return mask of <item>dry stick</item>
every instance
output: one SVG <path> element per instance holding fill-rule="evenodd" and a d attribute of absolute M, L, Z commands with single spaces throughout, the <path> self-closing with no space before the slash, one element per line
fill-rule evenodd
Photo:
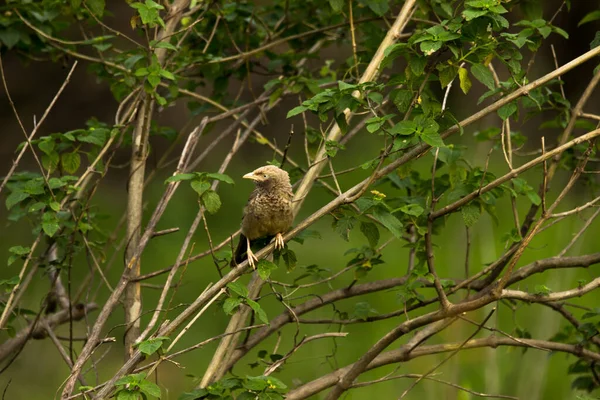
<path fill-rule="evenodd" d="M 45 336 L 47 326 L 52 328 L 70 321 L 70 313 L 73 320 L 79 320 L 83 318 L 85 314 L 96 309 L 97 305 L 93 303 L 85 305 L 74 306 L 72 312 L 68 309 L 61 310 L 49 316 L 43 317 L 40 318 L 35 325 L 31 324 L 26 328 L 21 330 L 13 337 L 0 344 L 0 360 L 4 360 L 7 356 L 17 349 L 23 346 L 30 337 L 40 338 Z"/>
<path fill-rule="evenodd" d="M 153 114 L 154 102 L 150 94 L 145 94 L 138 114 L 136 127 L 133 134 L 131 159 L 130 160 L 130 175 L 128 181 L 128 187 L 126 231 L 127 242 L 125 260 L 126 269 L 128 277 L 134 277 L 140 274 L 141 263 L 139 259 L 134 257 L 140 242 L 143 211 L 143 196 L 146 160 L 149 153 L 149 140 L 151 119 Z M 124 340 L 125 352 L 125 360 L 133 353 L 133 346 L 140 330 L 140 320 L 142 309 L 140 284 L 136 282 L 130 282 L 126 288 L 124 299 L 125 323 L 126 328 Z"/>
<path fill-rule="evenodd" d="M 139 276 L 141 268 L 139 248 L 142 225 L 142 215 L 144 180 L 146 161 L 149 150 L 149 141 L 151 121 L 155 104 L 154 98 L 149 94 L 145 94 L 142 106 L 137 116 L 137 123 L 133 138 L 130 175 L 128 185 L 127 231 L 126 235 L 128 243 L 126 253 L 125 264 L 128 271 L 127 276 Z M 124 301 L 126 331 L 125 336 L 125 358 L 129 357 L 133 351 L 132 347 L 139 335 L 140 327 L 140 318 L 142 310 L 140 283 L 132 282 L 127 285 Z M 168 18 L 163 28 L 159 30 L 155 39 L 159 42 L 173 33 L 182 17 L 182 12 L 189 6 L 189 0 L 176 0 L 171 5 Z M 153 52 L 159 66 L 164 65 L 167 52 L 167 48 L 155 48 Z"/>
<path fill-rule="evenodd" d="M 42 234 L 39 234 L 32 246 L 29 254 L 23 265 L 19 274 L 19 281 L 12 289 L 8 299 L 5 304 L 4 309 L 0 318 L 0 329 L 4 328 L 8 315 L 12 312 L 13 306 L 12 301 L 13 301 L 17 290 L 21 287 L 21 281 L 32 255 L 40 241 Z M 40 120 L 34 127 L 30 135 L 26 136 L 28 144 L 29 143 L 45 120 L 58 99 L 69 82 L 77 64 L 75 61 L 61 86 L 44 112 Z M 26 144 L 21 150 L 8 173 L 0 186 L 0 193 L 11 176 L 12 176 L 28 146 Z M 10 103 L 20 126 L 24 129 L 7 87 L 1 57 L 0 58 L 0 70 L 5 90 Z M 27 287 L 23 286 L 22 291 Z"/>

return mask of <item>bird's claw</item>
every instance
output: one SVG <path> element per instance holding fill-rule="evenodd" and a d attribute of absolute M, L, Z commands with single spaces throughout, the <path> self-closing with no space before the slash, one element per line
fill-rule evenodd
<path fill-rule="evenodd" d="M 257 258 L 252 251 L 248 247 L 247 253 L 247 257 L 249 265 L 251 266 L 253 270 L 256 270 L 256 263 L 258 263 L 258 259 Z"/>
<path fill-rule="evenodd" d="M 281 233 L 278 233 L 275 237 L 275 249 L 281 250 L 285 247 L 285 243 L 283 237 Z"/>

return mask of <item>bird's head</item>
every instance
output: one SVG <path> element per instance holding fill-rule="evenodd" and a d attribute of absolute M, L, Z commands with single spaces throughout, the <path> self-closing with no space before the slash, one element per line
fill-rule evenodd
<path fill-rule="evenodd" d="M 290 183 L 289 176 L 287 172 L 275 166 L 271 165 L 267 165 L 259 168 L 251 172 L 244 175 L 243 178 L 253 180 L 257 186 L 265 187 L 269 188 L 281 186 L 284 187 L 290 187 Z"/>

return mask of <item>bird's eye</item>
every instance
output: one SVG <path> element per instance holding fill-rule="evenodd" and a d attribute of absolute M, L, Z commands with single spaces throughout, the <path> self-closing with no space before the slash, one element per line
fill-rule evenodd
<path fill-rule="evenodd" d="M 267 179 L 265 178 L 267 178 L 267 174 L 262 174 L 263 178 Z"/>

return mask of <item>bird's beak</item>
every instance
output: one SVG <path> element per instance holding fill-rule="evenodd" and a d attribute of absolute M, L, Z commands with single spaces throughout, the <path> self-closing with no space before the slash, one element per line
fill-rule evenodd
<path fill-rule="evenodd" d="M 254 170 L 253 172 L 248 173 L 243 176 L 244 179 L 257 180 L 257 176 L 254 174 Z"/>

